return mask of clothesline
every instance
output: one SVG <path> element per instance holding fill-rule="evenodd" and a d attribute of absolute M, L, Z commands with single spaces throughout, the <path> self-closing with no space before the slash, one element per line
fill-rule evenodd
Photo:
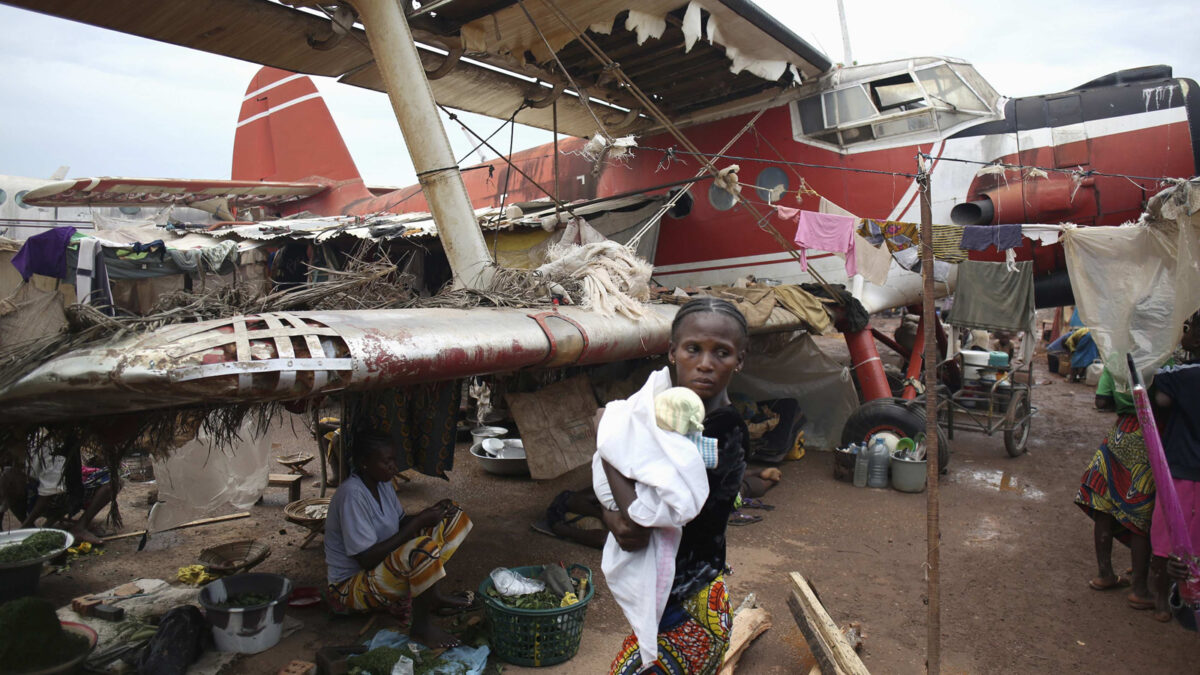
<path fill-rule="evenodd" d="M 1162 183 L 1172 182 L 1180 179 L 1176 177 L 1151 177 L 1128 174 L 1105 172 L 1092 169 L 1075 168 L 1071 169 L 1012 164 L 932 155 L 927 153 L 917 153 L 917 157 L 930 160 L 965 163 L 983 166 L 995 166 L 1017 170 L 1035 170 L 1087 177 L 1096 176 L 1154 181 Z M 770 162 L 783 165 L 881 175 L 885 175 L 915 179 L 918 174 L 909 172 L 830 165 L 794 161 L 778 158 Z M 682 150 L 674 147 L 666 148 L 636 145 L 633 149 L 663 153 L 668 159 L 678 155 L 701 156 L 711 159 L 720 159 L 734 161 L 761 162 L 766 161 L 761 157 L 750 157 L 719 153 L 698 153 Z"/>
<path fill-rule="evenodd" d="M 918 153 L 918 157 L 931 160 L 962 163 L 983 166 L 995 166 L 1015 170 L 1032 170 L 1059 173 L 1085 178 L 1094 176 L 1154 181 L 1160 183 L 1174 182 L 1181 179 L 1174 177 L 1152 177 L 1106 172 L 1078 167 L 1072 169 L 1013 164 L 940 156 L 936 157 L 927 153 Z"/>
<path fill-rule="evenodd" d="M 860 274 L 868 281 L 877 285 L 885 285 L 891 258 L 908 271 L 920 271 L 916 245 L 919 241 L 919 223 L 859 218 L 822 199 L 821 212 L 774 206 L 774 217 L 796 225 L 795 244 L 802 253 L 801 263 L 805 265 L 807 249 L 843 254 L 847 278 Z M 1017 224 L 990 226 L 966 226 L 933 224 L 933 245 L 935 277 L 939 282 L 948 280 L 951 265 L 967 261 L 969 250 L 981 251 L 993 248 L 1006 253 L 1006 264 L 1011 271 L 1016 269 L 1015 251 L 1027 237 L 1044 245 L 1056 243 L 1063 230 L 1075 225 Z"/>

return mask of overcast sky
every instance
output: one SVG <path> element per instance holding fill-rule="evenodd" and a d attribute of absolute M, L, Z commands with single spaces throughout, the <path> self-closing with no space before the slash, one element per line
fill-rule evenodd
<path fill-rule="evenodd" d="M 0 6 L 0 175 L 48 176 L 60 165 L 70 165 L 70 177 L 114 175 L 154 177 L 229 178 L 235 118 L 255 65 Z M 927 0 L 917 3 L 870 0 L 845 0 L 854 59 L 860 64 L 921 55 L 952 55 L 971 61 L 1001 94 L 1014 97 L 1065 90 L 1113 70 L 1156 64 L 1174 65 L 1176 76 L 1200 79 L 1200 3 L 1195 0 L 1056 0 L 1011 0 L 985 3 L 972 0 Z M 404 185 L 416 182 L 396 124 L 385 95 L 315 78 L 366 181 L 376 185 Z M 835 0 L 758 0 L 758 4 L 838 63 L 843 59 Z M 550 141 L 550 133 L 526 128 L 516 135 L 518 149 Z M 453 125 L 447 131 L 459 153 L 471 146 L 463 132 Z M 475 117 L 476 129 L 489 132 L 500 122 Z"/>

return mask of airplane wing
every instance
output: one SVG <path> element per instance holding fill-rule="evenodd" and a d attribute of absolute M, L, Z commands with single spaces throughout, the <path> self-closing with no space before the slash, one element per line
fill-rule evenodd
<path fill-rule="evenodd" d="M 831 60 L 748 0 L 557 0 L 553 4 L 596 42 L 678 124 L 698 123 L 757 109 L 799 80 L 816 77 L 830 68 Z M 556 107 L 559 132 L 586 137 L 597 132 L 596 123 L 558 67 L 560 60 L 576 84 L 584 90 L 611 134 L 646 133 L 658 128 L 611 74 L 585 49 L 544 0 L 523 3 L 538 24 L 535 29 L 516 0 L 459 0 L 427 2 L 410 13 L 409 20 L 436 99 L 445 106 L 507 120 L 520 107 L 516 122 L 553 130 Z M 297 72 L 338 78 L 342 82 L 380 91 L 384 90 L 364 33 L 347 7 L 330 14 L 317 3 L 305 0 L 289 3 L 308 7 L 295 8 L 263 0 L 0 0 L 5 4 L 144 37 Z"/>
<path fill-rule="evenodd" d="M 23 200 L 32 206 L 121 206 L 133 204 L 164 204 L 193 205 L 222 199 L 229 205 L 242 207 L 280 204 L 311 196 L 324 190 L 327 186 L 317 183 L 292 183 L 222 180 L 206 180 L 100 177 L 57 181 L 29 191 Z"/>

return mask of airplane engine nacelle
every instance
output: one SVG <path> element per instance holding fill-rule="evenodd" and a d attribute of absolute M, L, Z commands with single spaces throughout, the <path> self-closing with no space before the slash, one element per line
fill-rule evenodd
<path fill-rule="evenodd" d="M 955 205 L 951 211 L 951 221 L 958 225 L 982 225 L 1008 223 L 1018 223 L 1059 222 L 1063 216 L 1075 210 L 1078 205 L 1073 197 L 1082 197 L 1091 191 L 1077 190 L 1074 182 L 1068 179 L 1035 179 L 1010 183 L 981 193 L 978 199 Z"/>

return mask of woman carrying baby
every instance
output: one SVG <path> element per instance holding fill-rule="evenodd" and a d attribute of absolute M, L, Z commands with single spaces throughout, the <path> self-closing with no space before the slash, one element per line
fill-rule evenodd
<path fill-rule="evenodd" d="M 733 304 L 716 298 L 699 298 L 681 307 L 672 324 L 668 356 L 675 386 L 684 387 L 698 395 L 704 406 L 703 436 L 717 441 L 717 460 L 715 468 L 701 467 L 707 482 L 707 495 L 695 516 L 683 524 L 674 561 L 674 575 L 658 627 L 656 658 L 644 671 L 636 634 L 627 636 L 610 672 L 623 675 L 641 672 L 669 674 L 705 674 L 718 672 L 727 648 L 731 621 L 729 600 L 723 579 L 726 557 L 725 530 L 745 471 L 744 442 L 748 436 L 743 420 L 731 405 L 726 389 L 733 373 L 742 369 L 748 338 L 747 321 Z M 638 484 L 614 468 L 608 461 L 598 460 L 617 510 L 604 510 L 603 519 L 622 551 L 641 551 L 651 544 L 653 528 L 643 527 L 630 518 L 629 507 L 639 497 Z"/>

